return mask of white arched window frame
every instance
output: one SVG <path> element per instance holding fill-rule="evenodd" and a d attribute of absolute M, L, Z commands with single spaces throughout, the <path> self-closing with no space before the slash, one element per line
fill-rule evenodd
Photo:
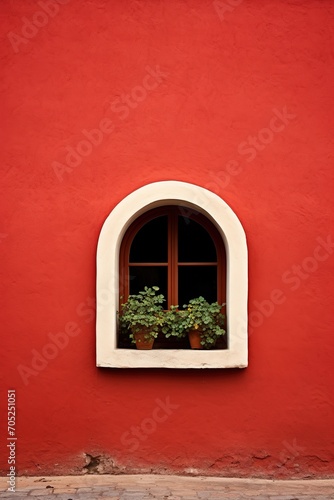
<path fill-rule="evenodd" d="M 174 368 L 245 368 L 248 364 L 247 311 L 248 285 L 248 263 L 246 238 L 242 225 L 234 212 L 219 196 L 204 188 L 188 183 L 176 181 L 161 181 L 144 186 L 131 193 L 114 208 L 103 225 L 99 238 L 97 252 L 97 315 L 96 332 L 97 366 L 116 368 L 147 368 L 151 367 Z M 199 350 L 171 349 L 141 350 L 123 349 L 117 347 L 117 312 L 119 301 L 119 255 L 121 243 L 125 232 L 134 220 L 147 211 L 163 205 L 182 205 L 205 215 L 217 228 L 224 242 L 226 251 L 226 302 L 228 341 L 228 348 L 220 350 Z"/>

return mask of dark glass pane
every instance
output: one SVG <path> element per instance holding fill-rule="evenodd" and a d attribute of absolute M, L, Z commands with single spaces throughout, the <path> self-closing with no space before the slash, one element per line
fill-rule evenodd
<path fill-rule="evenodd" d="M 215 245 L 206 229 L 198 223 L 186 217 L 178 216 L 178 262 L 216 262 L 217 258 Z"/>
<path fill-rule="evenodd" d="M 179 282 L 178 294 L 179 300 L 178 300 L 180 308 L 191 299 L 203 296 L 209 303 L 217 301 L 217 266 L 179 266 L 178 274 Z"/>
<path fill-rule="evenodd" d="M 130 266 L 130 274 L 129 278 L 130 294 L 138 294 L 139 291 L 143 290 L 145 286 L 151 287 L 153 286 L 157 286 L 160 288 L 159 293 L 165 294 L 164 295 L 167 300 L 167 266 L 163 267 L 159 266 Z"/>
<path fill-rule="evenodd" d="M 134 238 L 130 250 L 130 263 L 160 262 L 167 262 L 168 248 L 168 221 L 167 216 L 162 216 L 154 219 L 144 225 L 138 232 Z"/>

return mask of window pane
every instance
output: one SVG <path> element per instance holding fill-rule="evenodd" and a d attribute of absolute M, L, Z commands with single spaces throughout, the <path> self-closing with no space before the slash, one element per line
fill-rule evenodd
<path fill-rule="evenodd" d="M 178 274 L 179 284 L 178 288 L 179 306 L 182 307 L 184 303 L 188 303 L 190 299 L 202 296 L 210 303 L 217 301 L 217 266 L 179 266 Z"/>
<path fill-rule="evenodd" d="M 216 262 L 217 258 L 215 246 L 208 232 L 198 223 L 186 217 L 178 216 L 178 262 Z"/>
<path fill-rule="evenodd" d="M 160 216 L 146 223 L 138 232 L 134 238 L 130 250 L 130 263 L 161 262 L 167 262 L 168 248 L 168 221 L 167 216 Z"/>
<path fill-rule="evenodd" d="M 167 300 L 167 266 L 162 267 L 160 266 L 130 266 L 130 274 L 129 278 L 130 294 L 138 294 L 139 291 L 143 290 L 145 286 L 151 287 L 153 286 L 157 286 L 160 288 L 159 293 L 165 294 L 164 295 Z"/>

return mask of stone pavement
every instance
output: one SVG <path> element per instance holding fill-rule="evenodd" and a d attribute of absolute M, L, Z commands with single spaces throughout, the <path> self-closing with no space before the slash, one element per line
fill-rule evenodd
<path fill-rule="evenodd" d="M 27 500 L 34 498 L 42 500 L 137 500 L 150 500 L 154 499 L 169 500 L 179 500 L 183 499 L 196 500 L 206 499 L 237 500 L 245 499 L 268 500 L 325 500 L 334 499 L 334 479 L 316 480 L 289 480 L 281 481 L 254 479 L 241 479 L 229 478 L 177 476 L 173 475 L 83 475 L 85 476 L 27 477 L 16 478 L 15 492 L 8 491 L 7 478 L 0 477 L 0 499 Z"/>

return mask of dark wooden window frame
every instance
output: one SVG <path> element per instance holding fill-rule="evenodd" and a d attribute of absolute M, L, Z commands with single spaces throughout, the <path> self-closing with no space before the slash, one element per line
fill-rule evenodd
<path fill-rule="evenodd" d="M 119 269 L 120 283 L 119 287 L 120 293 L 120 303 L 125 302 L 129 294 L 129 268 L 131 264 L 129 260 L 131 245 L 137 233 L 145 224 L 158 217 L 168 215 L 168 261 L 163 263 L 155 262 L 132 263 L 132 265 L 141 266 L 168 266 L 168 286 L 167 307 L 178 302 L 178 266 L 211 266 L 215 265 L 217 268 L 217 301 L 220 303 L 226 303 L 226 259 L 224 242 L 218 231 L 212 222 L 202 214 L 196 211 L 186 207 L 175 205 L 168 205 L 149 210 L 137 218 L 130 226 L 124 235 L 120 249 L 120 258 Z M 191 219 L 198 223 L 208 232 L 215 246 L 217 258 L 216 262 L 178 262 L 178 218 L 179 216 Z"/>

